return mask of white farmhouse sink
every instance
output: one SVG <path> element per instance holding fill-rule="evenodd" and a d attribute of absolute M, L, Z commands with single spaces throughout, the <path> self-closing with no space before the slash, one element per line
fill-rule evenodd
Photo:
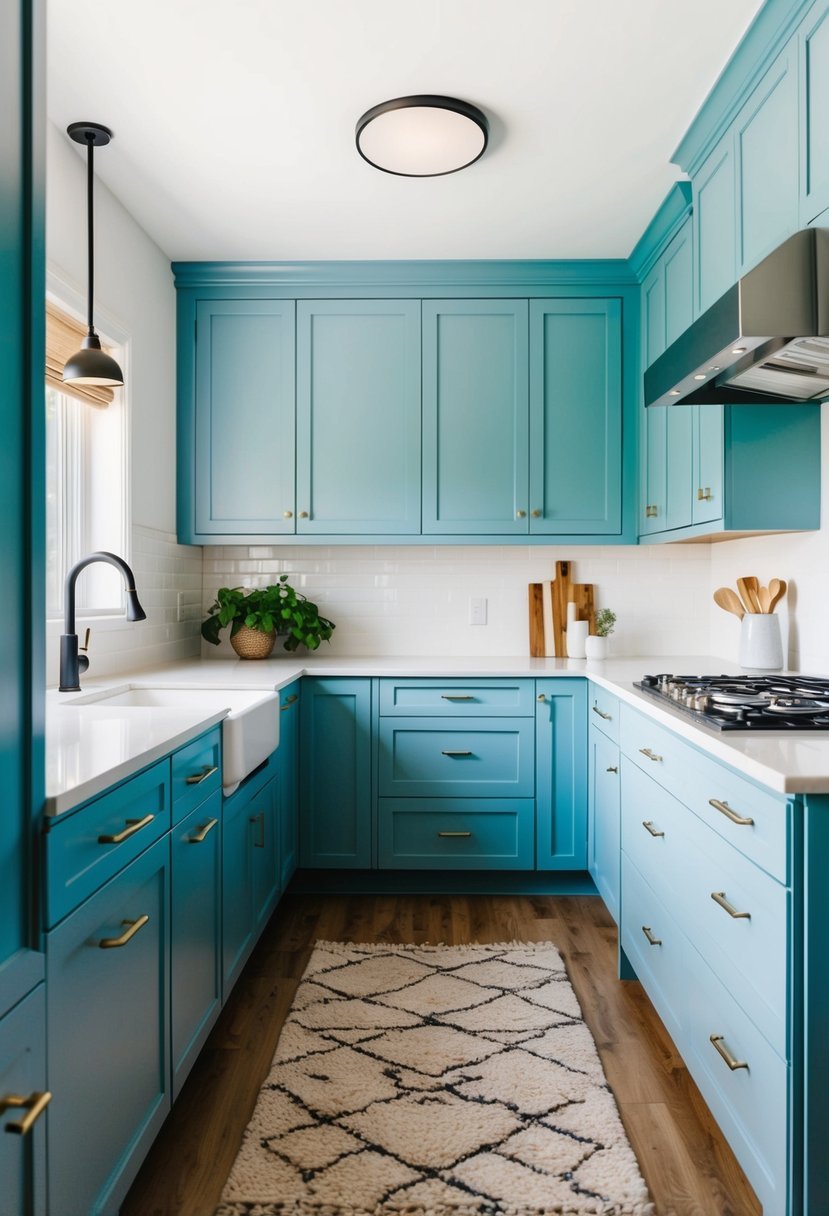
<path fill-rule="evenodd" d="M 223 756 L 222 765 L 222 781 L 225 794 L 232 793 L 244 777 L 265 760 L 279 746 L 279 693 L 233 689 L 201 689 L 154 686 L 123 686 L 91 692 L 63 703 L 72 706 L 94 705 L 98 709 L 120 709 L 129 708 L 216 712 L 225 708 L 229 711 L 222 723 Z"/>

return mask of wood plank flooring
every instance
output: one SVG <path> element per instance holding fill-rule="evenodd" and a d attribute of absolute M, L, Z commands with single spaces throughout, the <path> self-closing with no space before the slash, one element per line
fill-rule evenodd
<path fill-rule="evenodd" d="M 244 971 L 179 1098 L 122 1206 L 121 1216 L 211 1216 L 229 1171 L 314 941 L 319 940 L 455 944 L 511 940 L 552 940 L 561 950 L 659 1216 L 758 1216 L 761 1208 L 639 983 L 620 983 L 616 977 L 616 928 L 599 898 L 579 896 L 288 896 L 283 899 Z"/>

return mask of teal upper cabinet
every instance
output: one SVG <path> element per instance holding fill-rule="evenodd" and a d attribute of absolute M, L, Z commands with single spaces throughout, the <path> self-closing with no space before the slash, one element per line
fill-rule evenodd
<path fill-rule="evenodd" d="M 528 459 L 528 306 L 527 300 L 464 300 L 423 301 L 423 377 L 424 467 L 423 532 L 453 534 L 527 534 L 529 508 Z"/>
<path fill-rule="evenodd" d="M 664 409 L 644 410 L 640 458 L 642 509 L 640 515 L 640 533 L 645 535 L 665 529 L 666 497 L 667 493 L 666 470 L 667 449 L 666 444 L 668 410 Z M 665 286 L 664 259 L 658 259 L 642 285 L 642 340 L 643 368 L 648 367 L 665 349 Z"/>
<path fill-rule="evenodd" d="M 808 224 L 829 206 L 829 88 L 829 6 L 825 0 L 820 1 L 809 12 L 801 28 L 799 45 L 800 65 L 800 92 L 801 164 L 800 187 L 801 199 L 800 224 Z"/>
<path fill-rule="evenodd" d="M 217 537 L 242 533 L 277 534 L 293 530 L 294 488 L 294 302 L 287 301 L 227 299 L 198 301 L 196 312 L 194 416 L 188 444 L 195 451 L 193 497 L 196 535 Z M 186 491 L 187 478 L 178 488 Z"/>
<path fill-rule="evenodd" d="M 735 281 L 737 260 L 736 190 L 732 133 L 730 132 L 712 152 L 693 181 L 694 201 L 694 238 L 697 266 L 696 311 L 702 312 L 719 298 Z"/>
<path fill-rule="evenodd" d="M 622 396 L 621 303 L 620 299 L 585 299 L 533 300 L 530 305 L 530 507 L 529 526 L 531 533 L 611 535 L 622 531 Z"/>
<path fill-rule="evenodd" d="M 297 324 L 297 533 L 350 534 L 418 533 L 420 529 L 420 302 L 411 300 L 299 301 Z"/>

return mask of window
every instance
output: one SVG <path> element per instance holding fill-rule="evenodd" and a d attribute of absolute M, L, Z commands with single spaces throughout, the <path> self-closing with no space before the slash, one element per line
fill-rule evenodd
<path fill-rule="evenodd" d="M 127 556 L 126 532 L 125 409 L 121 391 L 62 386 L 61 377 L 64 360 L 79 347 L 84 329 L 50 304 L 47 308 L 46 415 L 46 464 L 47 618 L 60 618 L 63 614 L 63 585 L 66 572 L 81 556 L 100 548 Z M 76 606 L 79 615 L 118 614 L 123 611 L 122 579 L 116 570 L 98 563 L 86 569 L 76 585 Z M 102 337 L 102 341 L 118 359 L 119 349 Z"/>

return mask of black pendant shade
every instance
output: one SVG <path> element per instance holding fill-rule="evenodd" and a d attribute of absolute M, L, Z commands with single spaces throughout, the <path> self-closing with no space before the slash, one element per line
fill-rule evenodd
<path fill-rule="evenodd" d="M 66 362 L 63 373 L 63 382 L 111 387 L 123 385 L 123 374 L 118 363 L 101 349 L 100 339 L 95 331 L 93 321 L 94 275 L 93 192 L 93 148 L 105 146 L 110 142 L 113 133 L 101 124 L 78 122 L 69 125 L 67 132 L 72 140 L 87 147 L 87 208 L 88 230 L 88 275 L 87 332 L 80 349 Z"/>

